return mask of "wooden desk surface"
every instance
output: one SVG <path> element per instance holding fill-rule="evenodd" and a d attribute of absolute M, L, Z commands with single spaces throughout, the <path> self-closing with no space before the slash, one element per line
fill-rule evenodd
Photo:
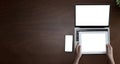
<path fill-rule="evenodd" d="M 115 7 L 115 1 L 111 0 L 106 1 L 104 0 L 81 0 L 77 1 L 69 0 L 1 0 L 0 3 L 0 64 L 72 64 L 74 59 L 74 52 L 70 53 L 65 53 L 64 50 L 64 35 L 69 34 L 74 34 L 74 4 L 77 3 L 103 3 L 101 4 L 110 3 L 111 5 L 110 25 L 111 31 L 111 45 L 113 46 L 114 50 L 114 55 L 116 64 L 120 64 L 120 60 L 119 62 L 120 56 L 120 33 L 120 8 Z M 81 62 L 83 64 L 107 64 L 107 59 L 106 55 L 83 55 Z"/>

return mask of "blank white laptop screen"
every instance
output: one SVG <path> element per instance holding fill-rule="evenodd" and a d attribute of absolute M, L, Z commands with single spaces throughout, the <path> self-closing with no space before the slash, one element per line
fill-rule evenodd
<path fill-rule="evenodd" d="M 76 26 L 108 26 L 109 24 L 109 13 L 110 5 L 76 5 L 75 10 L 75 12 L 76 16 L 75 14 L 76 18 L 76 24 L 75 22 Z"/>
<path fill-rule="evenodd" d="M 81 53 L 84 54 L 105 54 L 106 52 L 106 43 L 108 43 L 108 32 L 107 31 L 103 31 L 97 32 L 98 31 L 94 32 L 95 31 L 91 32 L 93 31 L 89 32 L 79 32 L 79 40 L 81 47 Z"/>

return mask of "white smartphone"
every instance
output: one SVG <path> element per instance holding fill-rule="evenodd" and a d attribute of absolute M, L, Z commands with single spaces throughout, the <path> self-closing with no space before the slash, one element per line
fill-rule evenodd
<path fill-rule="evenodd" d="M 65 35 L 65 52 L 72 52 L 72 48 L 73 40 L 73 36 L 71 35 Z"/>

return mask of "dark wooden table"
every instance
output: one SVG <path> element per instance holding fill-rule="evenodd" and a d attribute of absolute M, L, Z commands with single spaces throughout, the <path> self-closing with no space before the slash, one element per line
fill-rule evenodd
<path fill-rule="evenodd" d="M 64 50 L 64 35 L 69 34 L 74 34 L 74 5 L 75 3 L 79 3 L 84 4 L 82 3 L 89 4 L 95 3 L 98 4 L 104 4 L 108 3 L 111 4 L 110 26 L 111 30 L 111 45 L 113 46 L 114 50 L 114 55 L 116 64 L 120 64 L 120 60 L 119 62 L 120 56 L 120 33 L 120 8 L 116 7 L 115 5 L 115 1 L 111 0 L 106 0 L 108 1 L 102 0 L 81 0 L 77 1 L 69 0 L 0 0 L 0 64 L 72 64 L 74 59 L 74 52 L 70 53 L 65 53 Z M 81 62 L 83 64 L 107 64 L 107 56 L 105 55 L 83 55 Z"/>

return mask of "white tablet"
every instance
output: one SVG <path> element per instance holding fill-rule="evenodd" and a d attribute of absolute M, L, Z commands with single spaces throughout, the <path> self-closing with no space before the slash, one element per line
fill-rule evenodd
<path fill-rule="evenodd" d="M 83 31 L 79 32 L 79 42 L 81 46 L 81 53 L 84 54 L 105 54 L 106 52 L 106 45 L 109 41 L 109 38 L 108 31 L 84 31 L 82 32 Z"/>

